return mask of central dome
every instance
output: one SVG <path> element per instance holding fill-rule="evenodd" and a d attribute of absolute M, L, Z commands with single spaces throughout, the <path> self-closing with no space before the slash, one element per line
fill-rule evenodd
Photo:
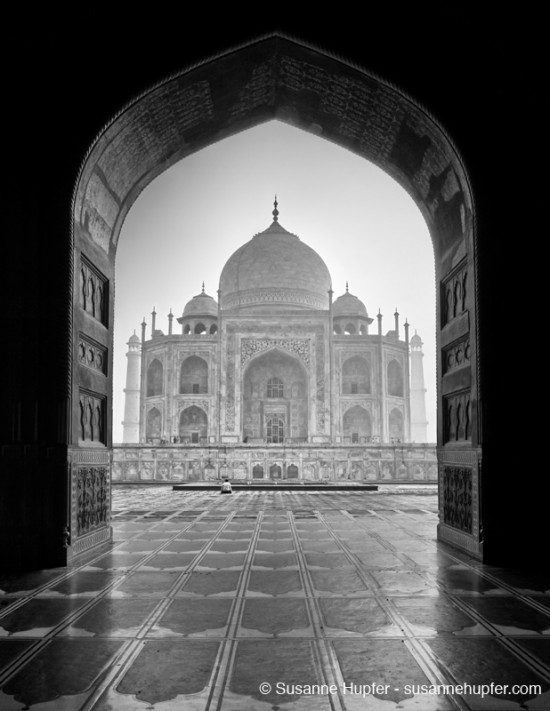
<path fill-rule="evenodd" d="M 267 308 L 274 310 L 287 309 L 313 309 L 328 310 L 331 279 L 327 266 L 318 254 L 295 235 L 289 232 L 278 223 L 278 212 L 275 201 L 274 222 L 264 231 L 257 234 L 233 254 L 226 263 L 220 276 L 220 301 L 222 309 Z"/>

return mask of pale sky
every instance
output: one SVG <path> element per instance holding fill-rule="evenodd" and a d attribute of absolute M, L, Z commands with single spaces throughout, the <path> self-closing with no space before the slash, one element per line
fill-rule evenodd
<path fill-rule="evenodd" d="M 179 318 L 186 303 L 205 286 L 205 291 L 216 299 L 222 267 L 235 250 L 271 224 L 274 195 L 278 197 L 279 223 L 311 247 L 323 258 L 331 274 L 334 299 L 344 293 L 347 280 L 350 292 L 363 300 L 370 317 L 375 318 L 379 309 L 383 315 L 383 334 L 394 328 L 394 309 L 400 313 L 400 325 L 409 320 L 411 337 L 417 331 L 423 344 L 429 442 L 436 442 L 435 339 L 435 277 L 433 247 L 425 221 L 411 198 L 396 181 L 372 164 L 333 143 L 277 121 L 271 121 L 214 144 L 186 158 L 158 177 L 142 192 L 128 214 L 121 231 L 116 263 L 113 442 L 121 442 L 128 339 L 134 331 L 141 337 L 141 322 L 145 316 L 149 338 L 153 306 L 157 313 L 156 327 L 167 333 L 169 308 Z M 174 333 L 181 333 L 181 327 L 174 318 Z M 377 320 L 371 326 L 371 333 L 377 333 Z"/>

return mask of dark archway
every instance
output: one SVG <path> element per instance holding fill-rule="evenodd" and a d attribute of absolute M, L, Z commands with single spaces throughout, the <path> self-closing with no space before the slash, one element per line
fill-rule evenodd
<path fill-rule="evenodd" d="M 163 364 L 156 358 L 152 360 L 147 369 L 146 382 L 146 393 L 148 397 L 151 396 L 161 395 L 163 392 Z"/>
<path fill-rule="evenodd" d="M 371 392 L 371 371 L 370 364 L 365 357 L 359 356 L 353 356 L 345 360 L 342 366 L 342 394 L 367 394 Z"/>
<path fill-rule="evenodd" d="M 403 373 L 403 369 L 400 363 L 396 359 L 391 359 L 387 366 L 387 389 L 388 395 L 400 397 L 403 397 L 404 390 Z"/>
<path fill-rule="evenodd" d="M 36 285 L 47 270 L 58 276 L 51 291 L 29 290 L 27 302 L 41 336 L 51 334 L 49 349 L 30 351 L 21 325 L 23 309 L 9 314 L 15 347 L 6 387 L 5 433 L 9 447 L 3 455 L 14 475 L 2 485 L 2 519 L 9 565 L 59 564 L 109 540 L 108 527 L 77 533 L 73 488 L 89 466 L 109 470 L 111 376 L 86 370 L 76 357 L 80 339 L 91 341 L 110 358 L 114 264 L 117 238 L 124 217 L 142 188 L 169 165 L 213 141 L 274 117 L 330 139 L 381 166 L 411 193 L 425 216 L 434 241 L 438 298 L 438 359 L 441 366 L 454 340 L 468 340 L 472 347 L 470 363 L 452 372 L 439 367 L 439 467 L 441 484 L 453 502 L 452 471 L 458 469 L 472 484 L 473 529 L 465 536 L 442 517 L 440 537 L 479 556 L 490 550 L 505 561 L 513 550 L 516 560 L 524 560 L 527 543 L 535 539 L 537 516 L 532 515 L 531 494 L 513 490 L 514 475 L 497 466 L 505 463 L 497 422 L 505 401 L 497 366 L 502 356 L 501 346 L 489 331 L 489 323 L 503 302 L 505 274 L 528 273 L 528 252 L 520 250 L 512 257 L 499 250 L 499 268 L 493 262 L 495 238 L 504 233 L 534 232 L 535 216 L 527 211 L 530 182 L 516 184 L 504 216 L 499 213 L 502 195 L 492 178 L 512 170 L 525 174 L 517 153 L 503 149 L 510 139 L 531 125 L 524 105 L 515 103 L 505 115 L 492 99 L 497 89 L 476 77 L 475 62 L 462 55 L 441 82 L 431 73 L 396 73 L 420 98 L 419 102 L 353 63 L 369 61 L 363 51 L 350 47 L 350 64 L 297 41 L 271 36 L 177 74 L 130 102 L 97 136 L 83 163 L 73 204 L 74 226 L 71 243 L 63 238 L 68 172 L 73 176 L 84 146 L 98 130 L 97 116 L 83 110 L 79 122 L 71 122 L 79 141 L 60 155 L 57 147 L 63 142 L 50 141 L 50 156 L 63 164 L 63 181 L 45 188 L 40 175 L 28 176 L 29 161 L 21 160 L 20 182 L 11 181 L 26 199 L 9 201 L 8 228 L 17 237 L 8 244 L 14 271 L 25 259 L 28 244 L 38 248 L 27 262 Z M 104 402 L 105 451 L 79 444 L 81 405 L 90 394 Z M 98 273 L 105 310 L 97 319 L 79 300 L 76 274 L 87 261 Z M 465 441 L 446 440 L 442 414 L 454 407 L 459 391 L 468 415 Z M 444 128 L 422 106 L 433 101 L 433 109 L 442 112 L 468 158 L 479 188 L 476 211 L 463 162 Z M 50 370 L 49 382 L 41 389 L 29 375 L 41 361 Z M 37 150 L 27 133 L 15 148 L 29 158 Z M 43 248 L 45 208 L 53 215 L 48 251 Z M 484 361 L 480 361 L 479 307 L 485 319 Z M 503 93 L 511 79 L 507 68 L 492 78 Z M 455 280 L 466 280 L 465 309 L 461 311 Z M 442 309 L 442 294 L 457 299 L 457 308 Z M 491 280 L 496 289 L 479 290 L 478 263 L 486 284 Z M 116 113 L 115 82 L 105 110 Z M 479 374 L 485 375 L 483 410 L 479 398 Z M 74 116 L 68 92 L 61 109 Z M 30 500 L 23 482 L 32 482 L 36 495 Z M 47 521 L 37 501 L 50 503 Z M 127 85 L 142 90 L 143 75 Z M 470 88 L 470 102 L 463 101 L 465 81 Z M 346 102 L 336 102 L 337 91 L 344 90 Z M 330 78 L 331 82 L 312 81 L 312 75 Z M 480 470 L 482 440 L 484 445 L 483 479 Z M 222 87 L 214 77 L 232 77 Z M 32 114 L 29 93 L 23 106 Z M 24 520 L 15 514 L 22 506 L 26 513 Z M 522 315 L 515 305 L 511 321 Z M 518 409 L 526 398 L 517 392 Z M 61 139 L 65 125 L 52 134 Z M 483 491 L 483 533 L 480 517 Z M 477 240 L 480 226 L 485 240 Z M 478 109 L 472 118 L 472 101 Z"/>
<path fill-rule="evenodd" d="M 184 443 L 199 444 L 207 437 L 208 431 L 208 418 L 206 412 L 197 406 L 193 405 L 182 410 L 179 417 L 179 435 L 180 441 Z"/>
<path fill-rule="evenodd" d="M 271 37 L 220 57 L 205 65 L 163 82 L 124 110 L 104 131 L 91 150 L 79 177 L 74 204 L 75 263 L 94 272 L 106 295 L 113 279 L 117 240 L 124 218 L 140 191 L 161 172 L 192 151 L 265 120 L 277 118 L 336 142 L 380 166 L 408 191 L 426 219 L 433 241 L 440 294 L 450 294 L 451 305 L 441 310 L 437 347 L 442 356 L 451 343 L 466 339 L 470 341 L 471 363 L 445 380 L 438 409 L 442 412 L 467 388 L 470 403 L 477 403 L 477 315 L 475 294 L 478 286 L 474 249 L 475 241 L 473 203 L 468 178 L 458 153 L 439 125 L 408 97 L 373 76 L 282 37 Z M 480 427 L 474 406 L 470 405 L 472 424 L 466 447 L 455 453 L 440 423 L 438 428 L 441 486 L 445 489 L 452 470 L 459 466 L 477 491 L 479 487 Z M 442 513 L 439 537 L 481 556 L 479 501 L 471 500 L 473 526 L 470 536 L 453 528 L 448 504 Z M 79 289 L 78 332 L 86 331 L 84 317 L 89 317 Z M 223 85 L 223 98 L 214 76 L 232 76 L 232 81 Z M 245 98 L 253 81 L 256 96 L 265 96 L 253 102 Z M 79 368 L 75 368 L 74 393 L 81 389 Z M 107 330 L 103 339 L 107 350 L 112 347 L 111 331 Z M 343 90 L 347 96 L 345 104 L 335 97 Z M 458 499 L 453 505 L 464 506 Z M 147 123 L 147 133 L 140 129 Z"/>
<path fill-rule="evenodd" d="M 370 414 L 364 407 L 358 406 L 353 406 L 346 411 L 343 418 L 343 433 L 345 442 L 354 443 L 364 443 L 370 440 L 372 436 L 372 423 Z"/>
<path fill-rule="evenodd" d="M 146 442 L 152 444 L 159 444 L 162 436 L 162 415 L 158 408 L 154 407 L 147 411 L 146 420 Z"/>
<path fill-rule="evenodd" d="M 389 414 L 388 430 L 389 434 L 390 442 L 395 443 L 404 442 L 404 421 L 403 412 L 397 408 L 392 408 Z"/>
<path fill-rule="evenodd" d="M 179 392 L 183 394 L 188 394 L 193 393 L 195 394 L 208 392 L 208 365 L 204 359 L 197 356 L 188 356 L 182 363 L 180 371 L 180 379 Z"/>

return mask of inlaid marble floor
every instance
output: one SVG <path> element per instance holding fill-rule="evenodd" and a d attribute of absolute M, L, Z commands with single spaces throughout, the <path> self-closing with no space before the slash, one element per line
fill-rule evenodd
<path fill-rule="evenodd" d="M 437 501 L 436 492 L 320 492 L 248 491 L 222 497 L 217 491 L 174 492 L 170 487 L 113 489 L 113 549 L 78 567 L 39 571 L 23 575 L 0 575 L 0 709 L 43 711 L 170 711 L 327 710 L 426 711 L 454 709 L 496 711 L 550 709 L 550 575 L 490 568 L 435 542 Z"/>

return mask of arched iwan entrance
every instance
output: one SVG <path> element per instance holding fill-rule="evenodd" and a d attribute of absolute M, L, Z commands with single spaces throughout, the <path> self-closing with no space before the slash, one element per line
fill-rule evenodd
<path fill-rule="evenodd" d="M 308 433 L 308 395 L 309 391 L 307 374 L 298 359 L 277 349 L 273 349 L 252 359 L 245 369 L 243 380 L 243 420 L 242 431 L 244 440 L 250 442 L 275 443 L 307 441 Z"/>
<path fill-rule="evenodd" d="M 423 214 L 433 239 L 438 289 L 438 440 L 440 503 L 439 537 L 480 557 L 483 553 L 480 534 L 479 471 L 481 436 L 478 410 L 477 285 L 473 201 L 465 168 L 443 129 L 419 106 L 395 88 L 361 70 L 290 40 L 276 36 L 263 39 L 174 76 L 137 98 L 108 124 L 91 148 L 78 178 L 73 201 L 74 252 L 72 416 L 70 452 L 70 532 L 69 559 L 109 540 L 109 521 L 88 530 L 77 529 L 80 503 L 75 493 L 80 479 L 91 466 L 105 473 L 109 469 L 111 437 L 111 373 L 91 370 L 78 360 L 78 342 L 91 343 L 110 359 L 113 342 L 113 282 L 117 241 L 124 218 L 142 189 L 174 163 L 205 146 L 267 120 L 278 119 L 332 141 L 381 167 L 407 190 Z M 101 448 L 79 439 L 79 411 L 92 398 L 106 427 Z M 459 429 L 461 440 L 457 442 L 456 431 L 444 426 L 443 413 L 459 410 L 468 413 L 468 427 Z M 470 357 L 458 364 L 450 353 L 462 344 Z M 100 499 L 103 492 L 94 492 L 91 501 Z M 107 478 L 97 477 L 100 487 Z M 467 528 L 455 522 L 468 521 Z"/>

